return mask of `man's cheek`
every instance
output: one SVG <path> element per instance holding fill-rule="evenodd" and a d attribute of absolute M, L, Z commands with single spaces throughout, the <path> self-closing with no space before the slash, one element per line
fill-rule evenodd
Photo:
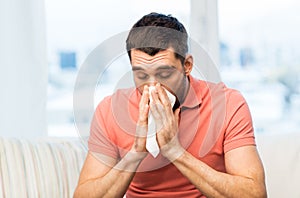
<path fill-rule="evenodd" d="M 169 79 L 169 80 L 164 81 L 160 82 L 167 90 L 173 94 L 176 94 L 177 90 L 178 80 Z"/>
<path fill-rule="evenodd" d="M 140 87 L 144 87 L 142 86 L 146 83 L 142 81 L 137 79 L 138 78 L 134 78 L 135 87 L 139 89 L 140 91 Z"/>

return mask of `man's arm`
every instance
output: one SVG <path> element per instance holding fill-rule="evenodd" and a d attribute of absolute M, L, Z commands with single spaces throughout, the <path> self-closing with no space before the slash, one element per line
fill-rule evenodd
<path fill-rule="evenodd" d="M 190 153 L 186 152 L 174 161 L 172 162 L 180 171 L 184 175 L 204 194 L 208 197 L 223 197 L 238 198 L 242 197 L 245 198 L 249 197 L 253 198 L 257 197 L 262 198 L 267 196 L 265 187 L 263 166 L 262 165 L 256 150 L 255 146 L 245 146 L 243 147 L 237 148 L 230 151 L 225 154 L 225 159 L 226 173 L 219 172 L 210 167 L 193 156 Z"/>
<path fill-rule="evenodd" d="M 126 192 L 129 185 L 134 175 L 136 170 L 142 159 L 137 157 L 136 157 L 135 153 L 128 152 L 122 160 L 117 163 L 115 159 L 105 156 L 99 156 L 99 154 L 94 154 L 89 152 L 81 172 L 77 188 L 76 189 L 74 195 L 75 198 L 80 197 L 123 197 Z M 101 162 L 105 160 L 105 163 Z M 113 169 L 111 165 L 114 165 Z"/>
<path fill-rule="evenodd" d="M 139 112 L 139 119 L 137 125 L 136 132 L 136 136 L 132 147 L 130 151 L 119 161 L 110 157 L 101 154 L 97 154 L 89 152 L 83 167 L 81 173 L 77 187 L 74 194 L 74 198 L 83 197 L 123 197 L 127 190 L 135 174 L 136 170 L 143 159 L 146 157 L 147 153 L 145 146 L 146 145 L 147 127 L 148 116 L 149 108 L 148 101 L 149 103 L 149 91 L 148 86 L 145 86 L 140 103 Z"/>

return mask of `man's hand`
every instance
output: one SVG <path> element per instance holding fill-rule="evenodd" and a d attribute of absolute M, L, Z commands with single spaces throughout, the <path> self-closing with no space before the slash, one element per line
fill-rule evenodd
<path fill-rule="evenodd" d="M 151 95 L 153 99 L 150 105 L 150 109 L 155 120 L 157 131 L 157 139 L 162 155 L 172 161 L 179 157 L 184 151 L 178 139 L 178 133 L 179 117 L 180 109 L 176 109 L 174 113 L 171 104 L 166 92 L 159 83 L 154 87 L 156 87 L 155 91 L 151 92 Z"/>
<path fill-rule="evenodd" d="M 140 159 L 143 159 L 147 154 L 146 146 L 146 142 L 148 126 L 148 122 L 149 102 L 149 87 L 146 85 L 145 84 L 143 91 L 140 103 L 139 104 L 139 118 L 137 123 L 136 134 L 133 146 L 132 145 L 131 152 L 133 153 L 137 153 Z"/>

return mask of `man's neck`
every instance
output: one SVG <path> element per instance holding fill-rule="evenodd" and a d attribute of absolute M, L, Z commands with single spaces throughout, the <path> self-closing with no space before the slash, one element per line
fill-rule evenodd
<path fill-rule="evenodd" d="M 183 96 L 181 100 L 180 101 L 181 104 L 184 102 L 188 94 L 190 87 L 190 80 L 188 75 L 185 79 L 185 87 Z"/>

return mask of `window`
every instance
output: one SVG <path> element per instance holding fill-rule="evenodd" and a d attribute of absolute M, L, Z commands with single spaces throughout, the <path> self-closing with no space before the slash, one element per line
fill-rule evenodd
<path fill-rule="evenodd" d="M 300 115 L 299 111 L 300 107 L 300 46 L 300 33 L 299 22 L 300 18 L 298 12 L 300 5 L 297 0 L 279 1 L 262 0 L 248 1 L 228 0 L 230 1 L 219 1 L 219 20 L 221 63 L 221 74 L 223 79 L 228 85 L 241 91 L 248 102 L 252 115 L 256 132 L 273 133 L 299 132 Z"/>

